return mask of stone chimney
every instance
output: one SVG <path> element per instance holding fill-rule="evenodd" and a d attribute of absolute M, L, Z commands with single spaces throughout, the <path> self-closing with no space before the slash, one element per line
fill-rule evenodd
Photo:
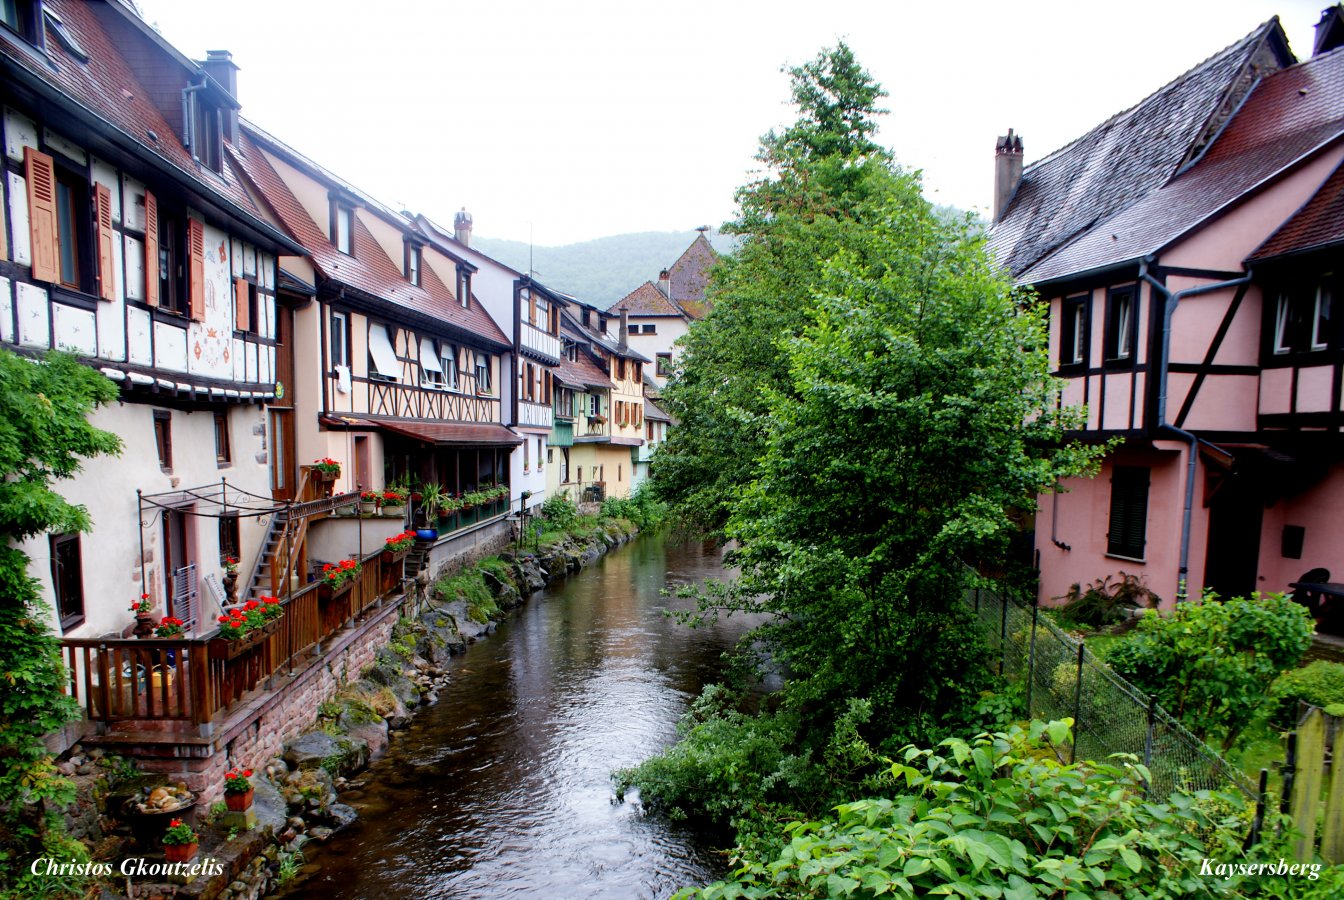
<path fill-rule="evenodd" d="M 1010 128 L 1006 136 L 999 136 L 996 143 L 994 190 L 993 223 L 999 221 L 1005 212 L 1021 180 L 1023 168 L 1023 144 L 1021 138 Z"/>
<path fill-rule="evenodd" d="M 659 274 L 658 286 L 662 293 L 670 298 L 670 273 L 668 269 L 662 269 Z"/>
<path fill-rule="evenodd" d="M 618 345 L 623 349 L 628 348 L 628 337 L 629 333 L 628 318 L 628 311 L 622 307 L 620 313 L 618 339 Z"/>
<path fill-rule="evenodd" d="M 1313 57 L 1321 55 L 1344 45 L 1344 5 L 1338 4 L 1323 10 L 1319 21 L 1315 27 L 1315 36 L 1313 52 Z"/>
<path fill-rule="evenodd" d="M 471 214 L 464 207 L 454 215 L 454 237 L 457 241 L 465 246 L 470 246 L 470 241 L 473 222 Z"/>
<path fill-rule="evenodd" d="M 231 52 L 224 50 L 209 50 L 205 61 L 200 63 L 201 69 L 213 80 L 217 83 L 236 101 L 238 97 L 237 78 L 238 67 L 232 60 Z M 225 137 L 232 143 L 236 144 L 238 140 L 238 126 L 239 116 L 237 108 L 227 108 L 225 112 Z"/>

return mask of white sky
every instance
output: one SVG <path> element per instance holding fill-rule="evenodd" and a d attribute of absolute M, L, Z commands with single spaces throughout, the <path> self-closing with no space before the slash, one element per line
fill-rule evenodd
<path fill-rule="evenodd" d="M 936 202 L 985 211 L 991 191 L 994 138 L 1011 126 L 1024 138 L 1027 162 L 1046 155 L 1279 14 L 1299 59 L 1310 55 L 1314 25 L 1328 0 L 1074 0 L 1070 2 L 947 0 L 727 0 L 692 2 L 521 0 L 463 2 L 244 0 L 137 0 L 147 19 L 186 55 L 202 60 L 207 49 L 230 49 L 238 66 L 242 114 L 382 202 L 429 215 L 446 224 L 464 204 L 475 217 L 475 234 L 558 245 L 624 232 L 684 230 L 732 217 L 734 189 L 747 179 L 761 133 L 792 120 L 784 64 L 799 64 L 842 37 L 890 95 L 879 141 L 894 149 L 902 165 L 923 170 L 927 193 Z"/>

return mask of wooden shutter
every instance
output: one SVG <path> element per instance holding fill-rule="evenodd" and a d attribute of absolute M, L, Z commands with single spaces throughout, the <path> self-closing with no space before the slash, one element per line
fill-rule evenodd
<path fill-rule="evenodd" d="M 98 255 L 99 296 L 104 300 L 112 301 L 116 299 L 115 272 L 113 262 L 113 242 L 115 234 L 112 227 L 112 206 L 110 190 L 104 185 L 98 183 L 95 188 L 95 207 L 96 211 L 95 228 L 95 244 Z"/>
<path fill-rule="evenodd" d="M 237 276 L 234 280 L 235 292 L 235 330 L 246 332 L 251 330 L 249 292 L 249 284 L 245 278 Z"/>
<path fill-rule="evenodd" d="M 1146 523 L 1149 487 L 1149 470 L 1145 467 L 1117 466 L 1112 470 L 1111 487 L 1110 518 L 1108 533 L 1108 553 L 1138 559 L 1143 559 L 1146 541 Z"/>
<path fill-rule="evenodd" d="M 159 270 L 159 248 L 158 244 L 159 228 L 157 201 L 155 196 L 147 189 L 144 194 L 145 218 L 144 263 L 145 285 L 144 295 L 146 304 L 156 308 L 159 304 L 160 275 Z"/>
<path fill-rule="evenodd" d="M 204 273 L 204 245 L 203 224 L 199 221 L 188 218 L 188 232 L 190 319 L 203 322 L 205 318 Z"/>
<path fill-rule="evenodd" d="M 52 282 L 59 282 L 59 234 L 56 210 L 56 185 L 53 158 L 25 146 L 24 152 L 31 238 L 32 278 Z"/>

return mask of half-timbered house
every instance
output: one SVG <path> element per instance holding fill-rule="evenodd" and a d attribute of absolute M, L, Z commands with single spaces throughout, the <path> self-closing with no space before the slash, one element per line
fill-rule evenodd
<path fill-rule="evenodd" d="M 1023 169 L 1021 139 L 1010 133 L 996 147 L 996 220 L 991 233 L 992 250 L 1020 284 L 1033 285 L 1050 307 L 1050 356 L 1064 384 L 1063 403 L 1086 406 L 1085 440 L 1121 439 L 1095 479 L 1072 479 L 1041 499 L 1034 526 L 1043 600 L 1120 571 L 1138 576 L 1167 603 L 1211 589 L 1224 596 L 1287 590 L 1306 575 L 1317 581 L 1344 580 L 1344 531 L 1338 527 L 1338 500 L 1344 493 L 1341 387 L 1344 333 L 1332 297 L 1339 287 L 1339 168 L 1344 158 L 1344 59 L 1336 7 L 1323 17 L 1313 58 L 1297 63 L 1275 19 L 1064 148 Z"/>
<path fill-rule="evenodd" d="M 0 83 L 3 87 L 0 241 L 0 344 L 21 354 L 66 349 L 120 385 L 120 402 L 96 412 L 91 423 L 119 435 L 124 445 L 120 457 L 89 460 L 78 478 L 58 486 L 66 497 L 89 508 L 91 532 L 51 535 L 24 542 L 36 577 L 55 610 L 57 631 L 71 641 L 128 634 L 134 621 L 130 606 L 146 594 L 155 615 L 183 618 L 189 634 L 211 628 L 223 595 L 216 587 L 226 558 L 255 555 L 264 534 L 246 508 L 271 500 L 271 438 L 263 404 L 275 398 L 277 255 L 299 248 L 259 213 L 226 150 L 237 138 L 236 68 L 227 53 L 214 52 L 202 63 L 183 57 L 122 2 L 21 1 L 0 5 Z M 92 682 L 96 677 L 85 664 L 78 671 Z"/>

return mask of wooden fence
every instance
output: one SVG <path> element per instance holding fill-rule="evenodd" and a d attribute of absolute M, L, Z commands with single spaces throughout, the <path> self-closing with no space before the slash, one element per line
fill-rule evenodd
<path fill-rule="evenodd" d="M 1299 837 L 1294 846 L 1298 861 L 1309 862 L 1317 852 L 1328 865 L 1344 864 L 1344 766 L 1335 765 L 1344 749 L 1344 740 L 1340 740 L 1344 727 L 1344 718 L 1328 714 L 1318 707 L 1305 707 L 1295 732 L 1289 735 L 1287 757 L 1284 765 L 1283 800 L 1284 809 L 1291 817 Z"/>

